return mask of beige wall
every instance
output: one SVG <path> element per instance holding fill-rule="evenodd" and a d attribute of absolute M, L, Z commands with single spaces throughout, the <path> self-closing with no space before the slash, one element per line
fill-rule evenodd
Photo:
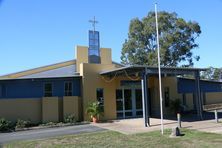
<path fill-rule="evenodd" d="M 0 99 L 0 118 L 3 117 L 9 120 L 14 122 L 18 119 L 26 120 L 30 120 L 33 123 L 39 123 L 44 122 L 42 123 L 51 122 L 56 122 L 63 121 L 64 118 L 66 114 L 73 114 L 76 116 L 77 120 L 82 120 L 81 116 L 82 114 L 81 106 L 82 106 L 81 102 L 81 98 L 76 96 L 72 96 L 68 97 L 64 96 L 63 98 L 54 97 L 36 98 L 31 98 L 23 99 L 19 98 L 13 99 Z"/>
<path fill-rule="evenodd" d="M 29 120 L 34 123 L 38 123 L 41 122 L 42 117 L 41 100 L 40 98 L 29 98 L 25 99 L 1 99 L 0 102 L 0 117 L 3 117 L 7 119 L 15 122 L 17 119 L 28 120 Z"/>
<path fill-rule="evenodd" d="M 188 109 L 189 110 L 193 110 L 194 108 L 193 95 L 193 93 L 188 93 L 187 95 L 186 93 L 186 98 Z"/>
<path fill-rule="evenodd" d="M 58 97 L 44 97 L 42 100 L 42 121 L 43 123 L 50 122 L 58 122 L 59 120 L 59 102 Z"/>
<path fill-rule="evenodd" d="M 81 66 L 80 75 L 84 76 L 82 78 L 82 90 L 83 108 L 84 120 L 88 120 L 90 118 L 85 113 L 86 108 L 89 102 L 96 101 L 96 89 L 99 88 L 103 88 L 104 90 L 104 117 L 102 118 L 107 119 L 115 119 L 116 117 L 116 106 L 115 97 L 116 81 L 108 82 L 107 82 L 100 76 L 99 72 L 104 71 L 102 70 L 114 69 L 116 65 L 112 64 L 92 64 L 82 63 Z"/>
<path fill-rule="evenodd" d="M 222 103 L 222 92 L 219 92 L 215 93 L 206 93 L 206 104 L 211 104 Z"/>
<path fill-rule="evenodd" d="M 101 60 L 101 64 L 112 64 L 112 59 L 111 48 L 100 48 L 100 54 Z"/>
<path fill-rule="evenodd" d="M 177 93 L 177 78 L 175 77 L 162 77 L 162 87 L 163 105 L 163 110 L 164 114 L 171 114 L 171 112 L 169 107 L 165 107 L 165 100 L 164 91 L 165 87 L 169 87 L 169 99 L 171 100 L 180 99 L 182 102 L 182 95 Z M 149 78 L 149 87 L 151 91 L 151 111 L 153 115 L 159 115 L 160 111 L 160 107 L 159 90 L 159 82 L 157 77 L 153 77 Z"/>
<path fill-rule="evenodd" d="M 76 58 L 76 68 L 77 72 L 80 72 L 80 64 L 83 63 L 88 63 L 88 47 L 86 46 L 76 46 L 75 52 Z"/>
<path fill-rule="evenodd" d="M 86 46 L 76 46 L 75 52 L 76 56 L 76 62 L 77 72 L 80 72 L 80 64 L 82 63 L 86 63 L 90 62 L 88 60 L 88 47 Z M 112 64 L 112 57 L 111 48 L 100 48 L 100 52 L 101 64 Z"/>
<path fill-rule="evenodd" d="M 63 116 L 64 118 L 69 115 L 74 114 L 74 117 L 75 115 L 77 121 L 81 120 L 81 99 L 79 97 L 75 96 L 66 96 L 64 97 L 63 98 Z"/>

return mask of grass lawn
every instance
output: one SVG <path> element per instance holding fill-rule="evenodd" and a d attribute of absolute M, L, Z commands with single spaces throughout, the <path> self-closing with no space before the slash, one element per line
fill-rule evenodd
<path fill-rule="evenodd" d="M 196 148 L 201 147 L 210 147 L 217 148 L 222 147 L 222 135 L 209 133 L 200 132 L 192 130 L 182 129 L 182 133 L 186 135 L 178 138 L 169 138 L 170 130 L 166 130 L 164 136 L 161 136 L 159 131 L 150 132 L 146 133 L 130 135 L 126 135 L 116 132 L 111 131 L 107 131 L 92 133 L 72 135 L 65 136 L 46 139 L 29 141 L 23 141 L 11 143 L 5 145 L 2 147 L 11 148 L 29 148 L 36 147 L 40 148 L 45 147 L 84 147 L 96 147 L 94 148 L 103 147 L 122 147 L 126 148 L 133 147 L 145 148 L 150 147 L 154 147 L 156 148 L 161 147 L 167 148 L 165 147 L 173 148 L 171 147 L 185 148 L 190 147 Z"/>

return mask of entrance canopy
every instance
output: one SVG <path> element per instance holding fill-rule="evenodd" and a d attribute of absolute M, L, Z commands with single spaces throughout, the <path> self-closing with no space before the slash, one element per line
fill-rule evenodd
<path fill-rule="evenodd" d="M 120 76 L 130 76 L 141 77 L 142 90 L 143 104 L 143 113 L 144 123 L 145 127 L 150 126 L 150 120 L 149 122 L 150 114 L 149 112 L 150 108 L 150 103 L 149 105 L 150 99 L 149 94 L 147 91 L 149 87 L 149 81 L 148 83 L 149 77 L 150 76 L 159 74 L 158 73 L 158 67 L 148 66 L 125 66 L 127 67 L 116 68 L 118 69 L 104 71 L 99 74 L 102 76 L 104 76 L 108 77 L 113 78 Z M 161 74 L 164 76 L 172 76 L 189 75 L 193 75 L 195 79 L 195 85 L 194 89 L 196 97 L 196 107 L 199 118 L 202 120 L 202 114 L 203 110 L 202 105 L 201 91 L 200 86 L 200 71 L 206 71 L 206 69 L 196 68 L 188 68 L 168 67 L 161 67 Z"/>
<path fill-rule="evenodd" d="M 158 67 L 150 66 L 143 66 L 137 65 L 139 66 L 128 66 L 119 68 L 112 70 L 102 71 L 99 75 L 111 77 L 114 76 L 125 76 L 127 72 L 128 75 L 142 76 L 144 74 L 148 75 L 147 74 L 151 75 L 154 74 L 158 74 Z M 199 68 L 195 68 L 171 67 L 161 67 L 161 73 L 168 76 L 171 75 L 181 75 L 188 74 L 193 75 L 197 72 L 198 73 L 201 71 L 205 71 L 208 69 Z"/>

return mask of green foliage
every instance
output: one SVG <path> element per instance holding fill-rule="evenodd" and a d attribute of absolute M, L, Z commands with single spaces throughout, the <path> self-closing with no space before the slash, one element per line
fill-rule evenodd
<path fill-rule="evenodd" d="M 98 104 L 101 104 L 97 101 L 89 103 L 87 107 L 86 112 L 90 117 L 95 117 L 99 118 L 103 113 L 102 107 Z"/>
<path fill-rule="evenodd" d="M 11 122 L 7 120 L 4 118 L 0 118 L 0 131 L 6 131 L 10 130 L 11 126 Z"/>
<path fill-rule="evenodd" d="M 177 113 L 181 112 L 181 103 L 180 99 L 176 99 L 174 100 L 170 100 L 170 108 L 171 112 L 176 114 Z"/>
<path fill-rule="evenodd" d="M 201 79 L 212 80 L 218 80 L 222 79 L 222 68 L 218 68 L 210 67 L 206 70 L 207 71 L 201 72 Z"/>
<path fill-rule="evenodd" d="M 70 115 L 65 116 L 64 121 L 66 123 L 75 123 L 76 121 L 75 115 L 74 114 L 70 114 Z"/>
<path fill-rule="evenodd" d="M 200 35 L 201 31 L 200 27 L 198 23 L 189 21 L 187 22 L 183 19 L 178 17 L 176 13 L 170 13 L 163 11 L 158 13 L 159 31 L 160 46 L 161 66 L 178 66 L 179 64 L 183 66 L 193 66 L 193 59 L 199 60 L 199 56 L 194 57 L 191 50 L 198 47 L 198 43 L 195 43 L 195 39 Z M 149 12 L 147 16 L 140 20 L 137 18 L 132 19 L 130 23 L 129 29 L 128 38 L 123 45 L 122 50 L 122 54 L 121 59 L 123 64 L 130 65 L 148 65 L 157 66 L 156 34 L 155 17 L 155 12 Z"/>
<path fill-rule="evenodd" d="M 28 120 L 24 120 L 18 119 L 16 123 L 16 128 L 23 128 L 30 127 L 31 126 L 31 122 Z"/>
<path fill-rule="evenodd" d="M 53 122 L 48 122 L 40 125 L 45 126 L 54 126 L 58 124 L 54 122 Z"/>

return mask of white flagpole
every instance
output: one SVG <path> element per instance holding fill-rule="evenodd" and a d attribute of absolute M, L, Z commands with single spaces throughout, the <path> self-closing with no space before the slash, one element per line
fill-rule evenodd
<path fill-rule="evenodd" d="M 164 129 L 163 124 L 163 107 L 162 103 L 163 103 L 162 99 L 163 101 L 162 96 L 162 88 L 161 79 L 161 75 L 160 60 L 160 53 L 159 38 L 158 23 L 157 8 L 157 3 L 155 3 L 155 10 L 156 26 L 157 41 L 158 57 L 158 63 L 159 79 L 159 89 L 160 101 L 160 105 L 161 121 L 161 132 L 163 136 L 163 127 Z"/>

